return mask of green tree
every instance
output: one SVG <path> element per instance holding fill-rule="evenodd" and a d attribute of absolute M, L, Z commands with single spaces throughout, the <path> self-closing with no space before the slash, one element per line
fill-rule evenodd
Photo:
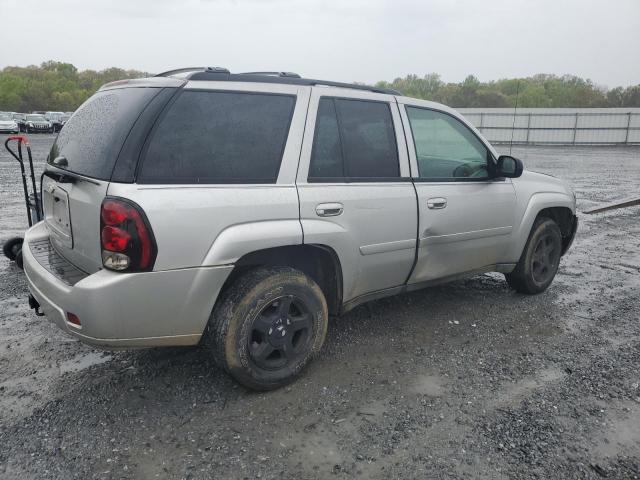
<path fill-rule="evenodd" d="M 111 68 L 98 72 L 89 70 L 81 72 L 72 64 L 54 61 L 46 61 L 39 66 L 15 67 L 7 67 L 0 71 L 0 110 L 9 111 L 31 112 L 37 110 L 58 110 L 65 111 L 74 110 L 104 84 L 115 80 L 149 76 L 149 74 L 140 71 Z"/>

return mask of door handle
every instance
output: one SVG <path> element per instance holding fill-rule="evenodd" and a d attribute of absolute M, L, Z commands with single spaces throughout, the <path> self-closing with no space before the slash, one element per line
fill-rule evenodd
<path fill-rule="evenodd" d="M 321 217 L 338 216 L 342 214 L 344 209 L 342 204 L 337 202 L 335 203 L 324 203 L 316 205 L 316 214 Z"/>
<path fill-rule="evenodd" d="M 447 199 L 442 197 L 438 197 L 434 198 L 431 198 L 427 200 L 427 207 L 430 209 L 442 209 L 446 207 L 447 205 Z"/>

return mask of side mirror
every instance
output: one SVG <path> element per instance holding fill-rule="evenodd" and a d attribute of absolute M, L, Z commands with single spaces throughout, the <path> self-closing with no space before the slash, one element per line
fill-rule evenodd
<path fill-rule="evenodd" d="M 522 161 L 514 157 L 507 155 L 502 155 L 497 159 L 496 172 L 496 177 L 516 178 L 521 176 L 523 171 L 523 165 Z"/>

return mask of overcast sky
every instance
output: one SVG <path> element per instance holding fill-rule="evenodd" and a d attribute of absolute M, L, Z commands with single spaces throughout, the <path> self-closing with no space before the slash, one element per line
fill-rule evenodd
<path fill-rule="evenodd" d="M 155 72 L 185 66 L 224 66 L 232 71 L 265 70 L 288 70 L 308 77 L 345 81 L 376 82 L 410 74 L 440 73 L 444 81 L 461 81 L 467 74 L 474 74 L 483 81 L 538 73 L 573 74 L 591 79 L 597 84 L 610 87 L 640 83 L 640 0 L 234 0 L 0 0 L 0 66 L 37 64 L 50 59 L 69 62 L 81 69 L 101 69 L 112 66 Z"/>

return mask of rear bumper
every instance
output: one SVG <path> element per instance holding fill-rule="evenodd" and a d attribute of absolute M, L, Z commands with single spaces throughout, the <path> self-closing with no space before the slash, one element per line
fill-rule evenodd
<path fill-rule="evenodd" d="M 103 270 L 87 276 L 71 286 L 63 281 L 40 264 L 30 249 L 29 244 L 47 237 L 48 232 L 42 221 L 27 231 L 22 251 L 25 272 L 30 292 L 39 303 L 42 311 L 46 317 L 67 333 L 88 344 L 117 348 L 192 345 L 199 342 L 219 292 L 233 267 L 229 266 L 192 268 L 176 270 L 124 274 Z M 75 314 L 82 323 L 79 327 L 67 321 L 67 312 Z"/>

